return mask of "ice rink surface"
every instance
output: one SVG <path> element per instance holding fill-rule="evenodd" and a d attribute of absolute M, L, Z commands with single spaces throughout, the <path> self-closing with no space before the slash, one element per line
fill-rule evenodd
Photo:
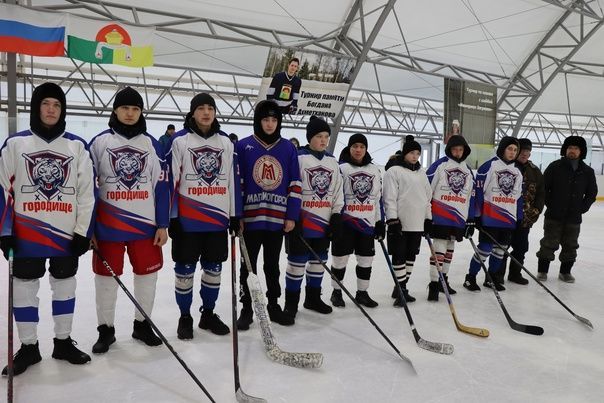
<path fill-rule="evenodd" d="M 295 326 L 287 328 L 274 324 L 272 329 L 282 350 L 324 353 L 324 363 L 321 369 L 297 369 L 271 362 L 265 354 L 256 320 L 248 332 L 240 332 L 240 373 L 244 392 L 274 402 L 557 402 L 604 402 L 604 244 L 602 234 L 604 226 L 604 203 L 598 202 L 585 217 L 580 238 L 579 258 L 573 270 L 577 280 L 573 285 L 557 280 L 559 261 L 552 264 L 546 285 L 576 313 L 589 319 L 596 328 L 592 331 L 573 317 L 535 282 L 522 286 L 506 282 L 502 299 L 515 322 L 542 326 L 546 330 L 543 336 L 533 336 L 511 330 L 492 291 L 482 287 L 483 274 L 478 275 L 481 293 L 470 293 L 461 286 L 472 254 L 469 241 L 458 243 L 450 273 L 450 283 L 458 292 L 453 298 L 459 320 L 466 325 L 490 329 L 490 337 L 482 339 L 456 331 L 443 293 L 437 303 L 427 301 L 428 267 L 428 247 L 424 242 L 408 287 L 417 300 L 410 308 L 419 333 L 425 340 L 451 343 L 456 347 L 452 356 L 444 356 L 421 349 L 415 343 L 403 310 L 392 307 L 391 291 L 393 283 L 381 251 L 378 246 L 369 293 L 381 306 L 367 310 L 398 348 L 413 361 L 417 375 L 399 358 L 352 302 L 326 316 L 304 309 L 301 302 Z M 91 364 L 76 366 L 51 358 L 53 330 L 48 276 L 41 280 L 39 340 L 43 360 L 15 379 L 15 402 L 193 402 L 207 401 L 202 392 L 164 346 L 150 348 L 131 338 L 134 306 L 120 289 L 116 322 L 116 342 L 106 355 L 93 355 Z M 152 317 L 173 346 L 218 402 L 235 402 L 231 336 L 217 336 L 197 328 L 200 274 L 196 273 L 194 302 L 195 338 L 187 342 L 176 339 L 176 327 L 179 314 L 174 298 L 173 266 L 167 245 L 164 249 L 166 265 L 160 272 L 156 302 Z M 75 318 L 72 336 L 88 354 L 97 337 L 93 279 L 90 252 L 80 260 Z M 7 265 L 3 258 L 0 267 L 0 363 L 6 364 L 7 336 Z M 230 261 L 223 265 L 222 285 L 216 312 L 231 326 Z M 537 260 L 535 256 L 543 230 L 541 219 L 532 230 L 526 266 L 535 274 Z M 353 293 L 357 290 L 352 258 L 344 282 Z M 328 301 L 332 289 L 327 275 L 324 279 L 323 299 Z M 131 289 L 133 276 L 127 268 L 122 280 Z M 6 378 L 0 381 L 0 402 L 6 397 Z M 286 260 L 282 253 L 282 287 Z M 20 347 L 15 330 L 15 351 Z"/>

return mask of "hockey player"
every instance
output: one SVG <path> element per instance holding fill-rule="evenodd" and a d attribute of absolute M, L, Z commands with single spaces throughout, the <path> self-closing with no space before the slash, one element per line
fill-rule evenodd
<path fill-rule="evenodd" d="M 397 155 L 384 176 L 383 193 L 383 201 L 388 227 L 387 243 L 389 252 L 392 256 L 392 264 L 398 281 L 407 302 L 414 302 L 415 298 L 409 294 L 406 286 L 413 269 L 414 262 L 419 251 L 422 233 L 430 231 L 432 214 L 430 201 L 432 197 L 432 190 L 425 171 L 420 165 L 421 147 L 412 135 L 407 135 L 400 155 Z M 403 307 L 396 285 L 391 295 L 395 300 L 393 306 Z"/>
<path fill-rule="evenodd" d="M 344 204 L 341 177 L 338 163 L 334 157 L 326 151 L 331 131 L 329 126 L 323 119 L 312 116 L 306 128 L 306 137 L 309 144 L 299 150 L 300 175 L 302 184 L 302 204 L 301 219 L 295 229 L 287 235 L 286 250 L 288 257 L 288 264 L 286 272 L 286 286 L 285 313 L 295 319 L 298 307 L 302 280 L 306 271 L 306 290 L 304 308 L 324 314 L 332 313 L 332 308 L 321 300 L 321 286 L 324 269 L 298 237 L 302 235 L 324 263 L 326 261 L 330 240 L 337 240 L 342 234 L 341 212 Z"/>
<path fill-rule="evenodd" d="M 499 269 L 505 252 L 501 248 L 493 246 L 493 242 L 483 231 L 488 232 L 502 246 L 507 249 L 513 229 L 516 227 L 516 222 L 522 221 L 523 215 L 522 182 L 522 174 L 515 164 L 519 149 L 518 139 L 507 136 L 501 139 L 496 152 L 496 156 L 482 164 L 478 170 L 476 180 L 476 224 L 480 230 L 478 247 L 479 255 L 475 254 L 470 263 L 469 274 L 467 274 L 463 286 L 470 291 L 481 291 L 476 282 L 476 275 L 482 269 L 479 259 L 484 262 L 489 255 L 489 273 L 493 279 L 493 285 L 486 278 L 483 285 L 489 288 L 493 286 L 500 292 L 506 289 L 499 281 L 496 274 Z M 467 237 L 472 237 L 472 228 L 468 228 Z"/>
<path fill-rule="evenodd" d="M 355 299 L 359 304 L 372 308 L 379 304 L 370 297 L 367 291 L 370 279 L 373 259 L 375 252 L 374 239 L 383 239 L 385 235 L 385 228 L 381 198 L 382 181 L 380 169 L 371 162 L 372 158 L 367 151 L 368 142 L 364 134 L 356 133 L 349 138 L 348 146 L 343 149 L 340 158 L 340 168 L 343 178 L 344 200 L 345 204 L 342 215 L 344 230 L 341 237 L 334 240 L 332 246 L 332 271 L 339 280 L 343 281 L 349 256 L 354 252 L 356 256 L 357 293 Z M 332 279 L 333 292 L 330 299 L 333 306 L 342 307 L 346 306 L 342 297 L 342 291 L 336 281 Z"/>
<path fill-rule="evenodd" d="M 94 241 L 101 256 L 93 251 L 93 270 L 95 274 L 96 301 L 99 337 L 92 349 L 93 353 L 106 353 L 115 339 L 114 321 L 118 284 L 105 267 L 100 256 L 105 258 L 117 276 L 123 275 L 124 252 L 127 251 L 134 274 L 134 296 L 149 317 L 153 308 L 158 272 L 163 266 L 162 246 L 166 243 L 169 220 L 170 186 L 163 145 L 146 132 L 146 122 L 143 113 L 143 100 L 140 94 L 129 86 L 116 94 L 109 122 L 110 129 L 103 131 L 90 142 L 90 150 L 96 170 L 99 186 L 99 200 L 97 210 Z M 139 311 L 135 309 L 135 317 L 132 336 L 150 346 L 163 344 Z"/>
<path fill-rule="evenodd" d="M 222 264 L 228 257 L 227 229 L 236 234 L 240 232 L 241 192 L 237 158 L 233 144 L 226 133 L 222 132 L 216 117 L 216 103 L 209 94 L 200 93 L 191 100 L 190 110 L 185 119 L 185 128 L 174 135 L 168 157 L 173 175 L 174 192 L 169 229 L 169 234 L 172 239 L 172 257 L 175 263 L 175 288 L 176 300 L 181 312 L 177 331 L 179 339 L 187 340 L 193 338 L 193 320 L 190 313 L 194 275 L 197 261 L 201 264 L 202 271 L 200 295 L 202 300 L 201 317 L 198 326 L 218 335 L 227 335 L 230 330 L 213 311 L 219 292 Z"/>
<path fill-rule="evenodd" d="M 472 171 L 468 165 L 464 162 L 471 152 L 471 150 L 463 136 L 452 136 L 447 143 L 444 156 L 432 164 L 426 172 L 432 188 L 432 217 L 433 223 L 430 233 L 438 263 L 442 269 L 443 275 L 449 294 L 456 294 L 455 290 L 450 287 L 448 279 L 448 274 L 454 251 L 455 243 L 463 240 L 467 221 L 473 222 L 475 210 L 474 205 L 475 179 Z M 438 269 L 432 255 L 430 261 L 430 277 L 428 301 L 438 301 L 439 292 L 445 292 L 439 280 Z"/>
<path fill-rule="evenodd" d="M 300 62 L 298 58 L 293 58 L 288 61 L 287 71 L 280 72 L 274 75 L 267 91 L 267 100 L 273 100 L 277 103 L 283 114 L 294 114 L 296 113 L 300 90 L 302 84 L 302 80 L 296 76 Z"/>
<path fill-rule="evenodd" d="M 283 242 L 283 234 L 292 231 L 295 226 L 295 221 L 299 219 L 301 199 L 301 187 L 297 150 L 290 141 L 282 138 L 280 133 L 282 116 L 278 105 L 272 101 L 262 101 L 255 107 L 254 122 L 254 135 L 241 140 L 236 146 L 243 188 L 244 230 L 243 235 L 251 261 L 253 271 L 256 273 L 256 264 L 261 246 L 263 250 L 263 268 L 267 285 L 268 313 L 271 320 L 285 326 L 294 325 L 293 317 L 284 314 L 277 300 L 281 296 L 279 258 Z M 242 263 L 240 271 L 241 301 L 243 305 L 237 324 L 238 330 L 247 330 L 253 320 L 250 292 L 247 284 L 248 268 Z"/>
<path fill-rule="evenodd" d="M 95 186 L 93 165 L 85 142 L 77 136 L 65 131 L 66 101 L 64 92 L 57 84 L 45 83 L 35 88 L 31 97 L 30 129 L 10 136 L 5 142 L 0 152 L 0 179 L 2 212 L 0 246 L 6 258 L 11 248 L 14 252 L 13 311 L 21 346 L 14 358 L 14 375 L 22 374 L 30 365 L 38 363 L 41 359 L 37 334 L 39 279 L 45 275 L 47 258 L 49 262 L 49 280 L 52 292 L 52 311 L 55 335 L 52 357 L 76 364 L 83 364 L 90 361 L 90 356 L 76 348 L 70 336 L 75 305 L 76 275 L 78 264 L 78 258 L 89 250 L 95 204 Z M 6 366 L 2 373 L 7 374 Z"/>

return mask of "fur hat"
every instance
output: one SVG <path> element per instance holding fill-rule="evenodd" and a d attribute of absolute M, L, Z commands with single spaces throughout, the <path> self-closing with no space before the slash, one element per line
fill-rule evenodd
<path fill-rule="evenodd" d="M 587 146 L 586 142 L 584 138 L 580 136 L 570 136 L 565 139 L 561 148 L 560 155 L 564 157 L 566 156 L 566 152 L 569 146 L 576 146 L 580 148 L 580 159 L 585 159 L 587 155 Z"/>

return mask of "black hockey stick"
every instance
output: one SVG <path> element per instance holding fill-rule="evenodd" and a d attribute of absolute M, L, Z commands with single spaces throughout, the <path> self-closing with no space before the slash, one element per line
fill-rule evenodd
<path fill-rule="evenodd" d="M 12 247 L 9 251 L 8 266 L 9 264 L 8 277 L 8 328 L 8 347 L 7 351 L 8 355 L 7 376 L 8 376 L 7 383 L 7 403 L 13 403 L 13 385 L 14 369 L 13 365 L 14 361 L 13 354 L 13 281 L 13 264 L 14 260 L 13 251 Z"/>
<path fill-rule="evenodd" d="M 437 353 L 449 355 L 453 353 L 454 347 L 452 344 L 428 341 L 422 338 L 419 334 L 416 328 L 410 312 L 401 287 L 398 281 L 397 281 L 393 266 L 387 250 L 383 240 L 379 240 L 383 252 L 390 272 L 395 285 L 402 302 L 403 307 L 417 345 L 421 348 Z"/>
<path fill-rule="evenodd" d="M 101 260 L 107 270 L 115 280 L 145 319 L 157 334 L 164 344 L 170 351 L 194 381 L 202 390 L 211 402 L 216 402 L 204 386 L 178 354 L 162 333 L 127 288 L 115 273 L 111 267 L 101 254 L 97 248 L 93 247 L 94 250 Z"/>
<path fill-rule="evenodd" d="M 325 270 L 331 277 L 340 287 L 351 300 L 361 311 L 374 327 L 386 341 L 395 351 L 402 359 L 409 363 L 414 370 L 413 364 L 409 358 L 402 354 L 399 350 L 386 335 L 382 330 L 366 311 L 356 300 L 344 285 L 341 280 L 338 279 L 328 267 L 325 263 L 316 252 L 308 243 L 300 233 L 299 235 L 300 239 L 311 253 L 317 261 L 319 261 Z"/>
<path fill-rule="evenodd" d="M 231 236 L 231 273 L 232 279 L 231 283 L 232 299 L 232 313 L 233 345 L 234 382 L 237 402 L 242 403 L 266 403 L 265 399 L 254 397 L 246 394 L 242 389 L 240 383 L 238 356 L 238 332 L 236 323 L 237 317 L 237 303 L 236 280 L 236 247 L 235 236 Z"/>
<path fill-rule="evenodd" d="M 501 244 L 496 241 L 492 235 L 487 232 L 483 230 L 483 231 L 493 242 L 496 245 L 503 250 L 507 256 L 508 256 L 519 266 L 535 281 L 542 287 L 560 304 L 571 314 L 578 320 L 587 326 L 591 329 L 593 329 L 592 323 L 587 319 L 576 314 L 565 304 L 550 290 L 523 265 L 505 248 Z"/>
<path fill-rule="evenodd" d="M 474 327 L 466 326 L 460 323 L 457 317 L 454 306 L 445 281 L 441 268 L 440 263 L 437 258 L 430 236 L 426 234 L 425 238 L 428 244 L 438 272 L 440 283 L 444 291 L 448 304 L 451 313 L 456 327 L 460 331 L 469 334 L 481 337 L 489 337 L 489 330 L 484 328 L 478 328 Z"/>
<path fill-rule="evenodd" d="M 475 254 L 473 258 L 477 257 L 482 269 L 485 273 L 488 282 L 492 284 L 491 290 L 492 289 L 503 312 L 511 328 L 517 331 L 522 332 L 533 335 L 541 335 L 544 333 L 544 329 L 542 327 L 531 325 L 520 324 L 514 321 L 509 314 L 496 288 L 493 280 L 480 256 L 479 251 L 472 238 L 468 238 L 474 250 Z"/>
<path fill-rule="evenodd" d="M 266 301 L 257 275 L 253 273 L 251 261 L 244 240 L 243 234 L 239 234 L 239 241 L 242 253 L 249 274 L 247 281 L 251 296 L 253 309 L 259 322 L 261 335 L 267 354 L 272 360 L 281 364 L 299 368 L 319 368 L 322 364 L 324 356 L 320 353 L 289 352 L 281 350 L 277 344 L 271 329 L 269 318 L 266 309 Z"/>

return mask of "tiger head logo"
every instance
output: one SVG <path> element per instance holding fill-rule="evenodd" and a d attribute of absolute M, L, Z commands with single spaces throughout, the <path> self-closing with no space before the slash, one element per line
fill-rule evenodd
<path fill-rule="evenodd" d="M 517 175 L 512 172 L 508 170 L 504 170 L 496 172 L 497 178 L 497 183 L 500 189 L 495 189 L 508 196 L 513 193 L 516 181 Z"/>
<path fill-rule="evenodd" d="M 374 175 L 370 175 L 364 172 L 359 172 L 354 174 L 350 175 L 350 182 L 353 193 L 355 197 L 359 202 L 364 203 L 369 197 L 373 189 L 373 185 Z"/>
<path fill-rule="evenodd" d="M 321 199 L 325 198 L 328 194 L 332 179 L 333 171 L 321 166 L 309 169 L 306 169 L 307 176 L 311 187 L 315 195 Z"/>
<path fill-rule="evenodd" d="M 70 165 L 73 158 L 52 151 L 47 150 L 29 154 L 22 153 L 22 155 L 26 162 L 28 176 L 32 185 L 23 185 L 21 189 L 22 193 L 33 193 L 37 192 L 43 195 L 47 200 L 51 200 L 57 195 L 61 193 L 71 195 L 75 194 L 75 189 L 72 187 L 64 187 L 70 175 Z"/>
<path fill-rule="evenodd" d="M 445 170 L 447 178 L 447 182 L 451 191 L 458 195 L 464 190 L 468 173 L 464 172 L 457 168 L 449 170 Z"/>
<path fill-rule="evenodd" d="M 139 183 L 147 183 L 147 177 L 142 175 L 146 167 L 148 153 L 130 146 L 123 146 L 121 147 L 107 150 L 110 156 L 111 166 L 115 176 L 106 178 L 108 183 L 115 183 L 119 182 L 131 189 Z"/>
<path fill-rule="evenodd" d="M 195 170 L 196 174 L 190 174 L 186 175 L 186 180 L 194 180 L 203 181 L 208 185 L 213 185 L 219 178 L 222 166 L 222 154 L 224 150 L 214 148 L 207 146 L 197 148 L 193 149 L 189 148 L 189 152 L 191 153 L 192 163 Z"/>

